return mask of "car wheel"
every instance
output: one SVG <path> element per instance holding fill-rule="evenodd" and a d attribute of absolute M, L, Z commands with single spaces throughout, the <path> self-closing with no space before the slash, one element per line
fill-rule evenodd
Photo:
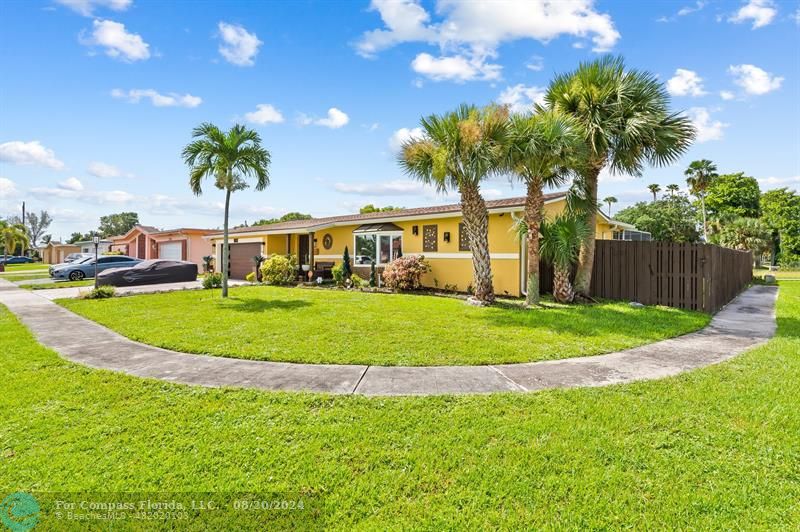
<path fill-rule="evenodd" d="M 82 271 L 78 270 L 77 270 L 72 272 L 69 275 L 69 279 L 73 281 L 79 281 L 85 279 L 85 275 Z"/>

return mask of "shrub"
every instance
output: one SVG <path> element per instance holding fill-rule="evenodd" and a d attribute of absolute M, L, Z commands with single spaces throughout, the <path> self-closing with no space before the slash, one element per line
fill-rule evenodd
<path fill-rule="evenodd" d="M 106 256 L 114 256 L 123 255 L 123 252 L 118 250 L 110 250 L 102 253 L 101 255 Z"/>
<path fill-rule="evenodd" d="M 377 274 L 375 261 L 372 261 L 371 264 L 370 274 L 369 281 L 369 286 L 372 287 L 376 287 L 378 283 L 377 282 Z"/>
<path fill-rule="evenodd" d="M 82 295 L 83 299 L 101 299 L 114 297 L 115 293 L 115 286 L 101 286 L 92 290 Z"/>
<path fill-rule="evenodd" d="M 254 283 L 256 282 L 256 276 L 255 272 L 249 272 L 245 277 L 245 279 L 247 282 Z"/>
<path fill-rule="evenodd" d="M 343 263 L 339 263 L 332 267 L 331 272 L 333 279 L 336 285 L 340 286 L 344 286 L 344 268 Z"/>
<path fill-rule="evenodd" d="M 222 285 L 222 273 L 207 273 L 203 279 L 202 284 L 205 289 L 220 288 Z"/>
<path fill-rule="evenodd" d="M 261 272 L 262 282 L 272 285 L 284 285 L 289 284 L 296 279 L 297 261 L 295 256 L 273 255 L 263 261 L 261 267 Z"/>
<path fill-rule="evenodd" d="M 360 288 L 366 285 L 368 281 L 366 281 L 356 274 L 352 274 L 350 278 L 351 280 L 351 286 L 354 288 Z"/>
<path fill-rule="evenodd" d="M 389 288 L 395 290 L 407 290 L 416 289 L 421 286 L 421 276 L 431 270 L 429 263 L 421 256 L 410 255 L 398 258 L 388 264 L 385 269 L 382 275 L 385 285 Z"/>
<path fill-rule="evenodd" d="M 349 251 L 346 245 L 343 254 L 343 260 L 342 264 L 343 270 L 343 277 L 348 278 L 352 276 L 352 271 L 350 261 Z"/>

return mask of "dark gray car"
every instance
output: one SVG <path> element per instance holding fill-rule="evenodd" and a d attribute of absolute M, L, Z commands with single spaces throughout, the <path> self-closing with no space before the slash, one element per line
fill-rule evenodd
<path fill-rule="evenodd" d="M 109 285 L 118 287 L 140 285 L 195 281 L 199 270 L 195 263 L 162 259 L 156 259 L 142 262 L 130 268 L 118 268 L 110 269 L 98 274 L 98 286 Z"/>

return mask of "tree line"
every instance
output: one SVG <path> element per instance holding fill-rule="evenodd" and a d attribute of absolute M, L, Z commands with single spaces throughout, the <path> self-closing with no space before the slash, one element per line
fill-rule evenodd
<path fill-rule="evenodd" d="M 708 160 L 693 161 L 685 172 L 689 192 L 694 201 L 675 184 L 666 185 L 664 194 L 658 197 L 661 187 L 657 183 L 647 186 L 654 199 L 649 202 L 639 202 L 617 213 L 615 219 L 635 225 L 639 229 L 650 232 L 655 240 L 693 243 L 703 241 L 735 249 L 752 251 L 757 262 L 765 256 L 772 264 L 797 265 L 800 260 L 800 194 L 786 187 L 762 192 L 756 179 L 741 172 L 718 175 L 716 164 Z"/>

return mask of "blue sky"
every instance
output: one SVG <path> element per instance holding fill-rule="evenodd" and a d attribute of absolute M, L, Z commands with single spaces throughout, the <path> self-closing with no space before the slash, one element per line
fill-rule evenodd
<path fill-rule="evenodd" d="M 4 1 L 0 8 L 0 216 L 17 213 L 22 200 L 32 209 L 48 209 L 56 218 L 50 232 L 57 238 L 96 227 L 100 215 L 127 210 L 138 211 L 141 222 L 162 227 L 220 227 L 222 195 L 209 184 L 201 198 L 191 195 L 180 153 L 195 125 L 207 120 L 226 128 L 240 120 L 255 128 L 272 154 L 271 186 L 263 192 L 243 191 L 233 196 L 233 224 L 300 211 L 322 216 L 351 212 L 368 203 L 409 207 L 453 201 L 404 177 L 395 162 L 394 146 L 416 128 L 421 115 L 443 112 L 462 102 L 481 104 L 497 101 L 522 111 L 541 95 L 551 77 L 607 52 L 624 55 L 628 66 L 651 71 L 669 85 L 675 110 L 684 110 L 696 121 L 701 137 L 674 168 L 648 169 L 643 177 L 603 176 L 599 194 L 619 197 L 618 208 L 649 196 L 648 183 L 684 183 L 683 170 L 692 159 L 711 158 L 722 172 L 743 171 L 761 180 L 762 189 L 800 186 L 800 8 L 798 1 L 677 1 L 469 2 L 360 1 L 338 2 L 162 2 L 139 0 Z M 496 178 L 483 186 L 487 199 L 523 194 L 521 186 Z"/>

